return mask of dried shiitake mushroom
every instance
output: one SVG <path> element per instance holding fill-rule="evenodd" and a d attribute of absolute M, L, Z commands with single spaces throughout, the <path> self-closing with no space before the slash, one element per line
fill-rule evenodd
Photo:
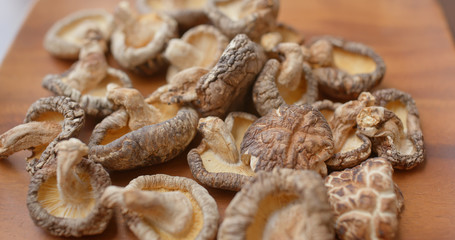
<path fill-rule="evenodd" d="M 89 142 L 90 150 L 89 154 L 91 159 L 102 164 L 105 167 L 112 170 L 123 170 L 165 162 L 177 156 L 191 141 L 195 135 L 198 119 L 198 115 L 196 111 L 190 108 L 182 107 L 175 104 L 169 105 L 152 98 L 144 99 L 138 90 L 134 89 L 122 88 L 112 85 L 108 85 L 108 92 L 107 97 L 116 105 L 121 108 L 107 117 L 95 127 Z"/>
<path fill-rule="evenodd" d="M 203 240 L 214 239 L 217 230 L 219 217 L 217 205 L 215 201 L 204 188 L 191 179 L 158 174 L 156 175 L 141 176 L 133 180 L 124 188 L 112 186 L 107 189 L 103 196 L 103 201 L 105 205 L 110 207 L 117 206 L 121 208 L 126 223 L 132 232 L 140 239 L 198 239 Z"/>
<path fill-rule="evenodd" d="M 330 122 L 333 118 L 334 113 L 337 108 L 342 105 L 342 103 L 334 102 L 331 101 L 327 99 L 323 99 L 325 100 L 317 101 L 311 104 L 312 107 L 317 110 L 321 112 L 321 113 L 327 121 L 328 122 Z"/>
<path fill-rule="evenodd" d="M 84 123 L 85 117 L 84 112 L 77 103 L 66 97 L 54 97 L 42 98 L 32 104 L 28 110 L 23 124 L 19 125 L 0 135 L 0 158 L 5 158 L 14 153 L 25 149 L 29 149 L 33 152 L 27 159 L 27 171 L 34 175 L 36 170 L 40 169 L 48 162 L 49 158 L 55 155 L 55 151 L 54 147 L 57 142 L 77 136 Z"/>
<path fill-rule="evenodd" d="M 319 88 L 326 94 L 331 97 L 339 99 L 356 99 L 361 92 L 368 91 L 380 83 L 385 73 L 386 67 L 382 58 L 369 47 L 360 43 L 348 41 L 338 38 L 327 36 L 312 39 L 309 45 L 310 57 L 309 61 L 312 65 L 314 75 L 319 84 Z"/>
<path fill-rule="evenodd" d="M 205 13 L 204 8 L 206 7 L 208 0 L 136 0 L 136 5 L 139 11 L 143 13 L 148 13 L 154 11 L 162 12 L 170 16 L 175 19 L 178 23 L 181 30 L 185 30 L 198 25 L 207 23 L 208 19 Z"/>
<path fill-rule="evenodd" d="M 224 122 L 217 117 L 212 117 L 202 118 L 199 120 L 198 131 L 202 134 L 203 138 L 199 146 L 188 153 L 188 162 L 191 171 L 194 177 L 204 184 L 211 187 L 238 191 L 249 179 L 249 177 L 254 175 L 254 171 L 250 167 L 248 163 L 243 162 L 240 153 L 240 145 L 243 139 L 244 134 L 248 128 L 258 117 L 244 112 L 231 112 L 226 118 Z"/>
<path fill-rule="evenodd" d="M 110 37 L 113 28 L 114 22 L 112 15 L 104 10 L 98 9 L 91 9 L 89 10 L 82 10 L 74 13 L 56 22 L 47 32 L 44 41 L 44 48 L 53 55 L 60 58 L 69 59 L 77 59 L 80 53 L 79 53 L 84 43 L 84 39 L 86 36 L 88 30 L 98 30 L 101 34 L 101 38 L 107 41 Z M 106 51 L 105 45 L 103 51 Z"/>
<path fill-rule="evenodd" d="M 87 114 L 92 115 L 106 116 L 113 112 L 115 106 L 105 97 L 108 83 L 118 84 L 124 87 L 133 87 L 127 74 L 120 70 L 109 67 L 106 60 L 103 49 L 104 41 L 101 37 L 101 33 L 96 30 L 89 30 L 85 39 L 79 55 L 79 61 L 72 65 L 70 69 L 61 74 L 49 74 L 44 78 L 42 83 L 43 87 L 58 95 L 63 95 L 68 97 L 79 103 L 80 106 L 84 109 Z"/>
<path fill-rule="evenodd" d="M 221 30 L 224 34 L 230 38 L 232 38 L 241 33 L 245 34 L 254 41 L 259 41 L 262 35 L 275 27 L 279 8 L 279 0 L 209 0 L 206 14 L 215 26 Z"/>
<path fill-rule="evenodd" d="M 282 43 L 287 42 L 301 44 L 303 43 L 303 38 L 301 34 L 295 29 L 291 26 L 283 23 L 278 23 L 274 28 L 269 31 L 271 32 L 266 33 L 261 36 L 261 42 L 260 40 L 261 45 L 265 50 L 269 52 L 273 50 L 279 43 Z"/>
<path fill-rule="evenodd" d="M 37 171 L 32 177 L 29 187 L 27 199 L 27 206 L 31 217 L 36 225 L 46 230 L 53 235 L 69 237 L 70 236 L 79 237 L 85 235 L 93 235 L 103 232 L 112 216 L 112 210 L 104 206 L 100 200 L 104 191 L 111 183 L 109 175 L 102 166 L 82 157 L 87 154 L 88 150 L 87 146 L 77 139 L 72 139 L 59 142 L 55 147 L 57 153 L 56 160 L 54 155 L 52 163 Z"/>
<path fill-rule="evenodd" d="M 325 176 L 327 172 L 325 161 L 331 157 L 333 153 L 334 144 L 331 131 L 329 125 L 320 112 L 307 105 L 282 105 L 277 109 L 260 118 L 251 125 L 246 132 L 241 147 L 241 152 L 243 161 L 250 164 L 251 168 L 256 172 L 260 170 L 270 171 L 276 167 L 298 169 L 308 169 L 313 170 Z"/>
<path fill-rule="evenodd" d="M 166 62 L 162 55 L 168 41 L 172 38 L 177 37 L 177 24 L 174 19 L 165 14 L 153 12 L 142 15 L 135 14 L 130 7 L 128 2 L 123 1 L 119 3 L 114 15 L 116 23 L 116 27 L 111 37 L 111 51 L 114 58 L 122 67 L 144 74 L 153 74 L 166 64 Z"/>
<path fill-rule="evenodd" d="M 323 179 L 316 173 L 308 170 L 275 169 L 271 172 L 260 172 L 246 185 L 236 195 L 227 208 L 224 219 L 218 231 L 218 239 L 296 239 L 334 239 L 333 216 L 327 197 L 327 193 L 323 183 Z"/>
<path fill-rule="evenodd" d="M 171 39 L 163 55 L 171 64 L 168 69 L 166 78 L 168 82 L 178 72 L 191 67 L 199 67 L 209 69 L 213 68 L 219 59 L 229 42 L 229 40 L 215 27 L 208 25 L 201 25 L 191 29 L 184 33 L 181 39 Z"/>
<path fill-rule="evenodd" d="M 374 105 L 375 99 L 369 92 L 364 92 L 359 95 L 357 100 L 350 101 L 336 108 L 330 121 L 328 121 L 332 131 L 335 146 L 334 149 L 334 155 L 326 161 L 327 166 L 332 169 L 337 170 L 355 166 L 369 157 L 371 153 L 371 141 L 367 136 L 361 133 L 357 132 L 357 116 L 363 108 Z"/>
<path fill-rule="evenodd" d="M 325 180 L 325 184 L 328 190 L 329 201 L 334 211 L 336 219 L 335 228 L 337 234 L 340 239 L 394 239 L 398 226 L 398 216 L 403 206 L 403 197 L 397 186 L 392 179 L 393 168 L 389 162 L 384 158 L 371 158 L 353 168 L 331 173 Z"/>

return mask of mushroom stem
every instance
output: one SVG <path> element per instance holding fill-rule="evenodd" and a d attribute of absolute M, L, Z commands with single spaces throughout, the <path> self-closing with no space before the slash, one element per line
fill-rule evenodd
<path fill-rule="evenodd" d="M 72 138 L 70 140 L 62 141 L 56 145 L 57 155 L 57 185 L 61 198 L 64 203 L 76 204 L 82 201 L 81 197 L 84 197 L 80 194 L 88 192 L 90 187 L 89 184 L 83 182 L 78 175 L 76 169 L 76 165 L 80 163 L 84 155 L 87 155 L 88 151 L 88 147 L 78 139 Z"/>
<path fill-rule="evenodd" d="M 57 122 L 52 122 L 49 121 L 45 122 L 31 122 L 19 125 L 9 130 L 0 136 L 0 157 L 6 157 L 14 153 L 19 151 L 49 143 L 58 136 L 58 135 L 62 130 L 62 126 Z"/>
<path fill-rule="evenodd" d="M 392 112 L 383 107 L 371 106 L 373 107 L 368 107 L 361 110 L 357 117 L 358 130 L 365 135 L 369 137 L 391 137 L 394 142 L 399 144 L 406 136 L 401 120 Z"/>
<path fill-rule="evenodd" d="M 277 45 L 277 52 L 284 55 L 285 61 L 283 61 L 281 65 L 281 69 L 280 73 L 278 77 L 278 83 L 283 85 L 287 87 L 291 90 L 296 90 L 300 82 L 303 69 L 303 60 L 304 56 L 301 48 L 298 44 L 289 42 L 287 43 L 281 43 Z"/>
<path fill-rule="evenodd" d="M 158 227 L 173 235 L 177 235 L 185 232 L 190 227 L 193 216 L 193 208 L 189 199 L 182 193 L 178 191 L 168 192 L 144 191 L 134 189 L 130 190 L 123 191 L 123 197 L 126 208 L 141 214 L 149 221 Z"/>
<path fill-rule="evenodd" d="M 130 6 L 129 2 L 125 1 L 121 1 L 118 5 L 114 12 L 114 17 L 115 21 L 117 24 L 126 26 L 131 23 L 135 21 L 135 16 Z"/>
<path fill-rule="evenodd" d="M 334 65 L 333 52 L 333 47 L 331 43 L 327 40 L 323 39 L 316 41 L 309 49 L 310 53 L 310 57 L 309 61 L 315 68 L 320 67 L 329 67 Z"/>
<path fill-rule="evenodd" d="M 169 42 L 165 52 L 164 57 L 169 60 L 170 63 L 180 69 L 185 69 L 194 66 L 198 66 L 203 57 L 203 53 L 196 48 L 192 45 L 182 40 L 178 39 L 171 39 Z M 188 59 L 192 59 L 194 61 L 188 61 Z"/>

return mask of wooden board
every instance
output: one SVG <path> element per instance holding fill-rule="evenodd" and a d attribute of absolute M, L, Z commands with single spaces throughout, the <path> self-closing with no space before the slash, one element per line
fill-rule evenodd
<path fill-rule="evenodd" d="M 279 20 L 295 27 L 307 37 L 323 34 L 330 34 L 365 43 L 375 49 L 385 60 L 388 69 L 380 88 L 394 87 L 412 94 L 419 109 L 426 148 L 426 163 L 410 171 L 395 171 L 394 178 L 405 196 L 405 208 L 400 221 L 398 239 L 455 239 L 455 229 L 452 224 L 455 220 L 455 185 L 454 181 L 455 163 L 455 103 L 453 91 L 455 90 L 455 51 L 449 30 L 437 1 L 430 0 L 374 1 L 352 0 L 347 1 L 327 0 L 312 0 L 302 1 L 282 0 Z M 104 0 L 93 1 L 88 0 L 42 0 L 37 2 L 29 15 L 4 61 L 0 69 L 0 134 L 21 123 L 29 106 L 40 97 L 51 96 L 41 85 L 42 78 L 48 73 L 62 73 L 73 63 L 53 58 L 41 47 L 45 32 L 55 21 L 76 10 L 84 8 L 104 8 L 112 12 L 116 1 Z M 0 239 L 53 239 L 46 232 L 35 226 L 29 217 L 25 202 L 30 175 L 25 171 L 24 157 L 29 153 L 21 152 L 0 161 Z M 184 155 L 168 163 L 133 171 L 111 173 L 113 184 L 123 186 L 138 175 L 161 173 L 191 177 Z M 91 239 L 124 239 L 133 238 L 132 233 L 126 229 L 121 217 L 117 215 L 110 223 L 105 233 Z M 130 74 L 134 85 L 145 95 L 150 93 L 164 82 L 163 75 L 149 78 L 141 77 Z M 221 215 L 233 196 L 233 192 L 209 189 L 212 196 L 216 197 Z M 81 137 L 86 142 L 97 119 L 89 118 Z M 112 60 L 111 65 L 117 66 Z"/>

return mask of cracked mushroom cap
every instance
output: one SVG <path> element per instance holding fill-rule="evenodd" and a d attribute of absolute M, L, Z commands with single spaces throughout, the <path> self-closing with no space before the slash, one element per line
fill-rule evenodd
<path fill-rule="evenodd" d="M 172 159 L 185 149 L 195 136 L 198 119 L 198 115 L 196 111 L 190 108 L 185 107 L 181 107 L 175 104 L 171 105 L 163 103 L 156 99 L 144 99 L 137 89 L 120 88 L 117 86 L 108 87 L 108 98 L 121 108 L 107 117 L 95 127 L 89 142 L 90 149 L 89 156 L 96 162 L 100 163 L 105 167 L 112 170 L 124 170 L 161 163 Z"/>
<path fill-rule="evenodd" d="M 128 3 L 124 1 L 119 3 L 114 15 L 117 25 L 111 37 L 111 51 L 113 56 L 120 66 L 138 73 L 150 75 L 156 72 L 166 65 L 166 61 L 162 55 L 169 40 L 177 36 L 177 24 L 174 19 L 165 14 L 153 12 L 147 14 L 139 15 L 135 14 L 131 9 Z"/>
<path fill-rule="evenodd" d="M 224 219 L 220 226 L 218 233 L 218 239 L 334 239 L 333 222 L 333 215 L 327 197 L 327 193 L 323 183 L 323 179 L 315 172 L 307 170 L 299 171 L 288 169 L 275 169 L 271 172 L 260 172 L 246 185 L 236 195 L 227 208 Z"/>
<path fill-rule="evenodd" d="M 256 172 L 260 170 L 270 171 L 275 167 L 290 168 L 300 170 L 306 169 L 313 170 L 324 176 L 328 173 L 324 161 L 330 158 L 333 154 L 334 143 L 329 125 L 320 112 L 307 105 L 298 106 L 294 105 L 282 105 L 277 110 L 271 111 L 266 115 L 260 118 L 251 125 L 246 132 L 241 147 L 241 154 L 245 156 L 251 167 Z"/>
<path fill-rule="evenodd" d="M 33 152 L 27 159 L 27 164 L 26 168 L 29 173 L 33 174 L 39 169 L 49 162 L 51 157 L 55 155 L 55 146 L 57 142 L 77 136 L 84 123 L 85 119 L 84 112 L 77 103 L 70 99 L 65 97 L 54 97 L 42 98 L 32 104 L 28 110 L 23 124 L 17 126 L 11 129 L 0 136 L 0 158 L 5 158 L 10 155 L 21 150 L 29 149 Z"/>
<path fill-rule="evenodd" d="M 258 41 L 263 34 L 266 33 L 275 26 L 279 8 L 279 1 L 277 0 L 209 0 L 206 13 L 209 18 L 214 25 L 221 30 L 224 34 L 230 38 L 234 38 L 238 34 L 245 34 L 254 41 Z"/>
<path fill-rule="evenodd" d="M 105 204 L 109 206 L 115 205 L 120 206 L 126 223 L 132 232 L 140 239 L 194 239 L 203 240 L 214 239 L 217 231 L 219 216 L 217 205 L 215 201 L 204 188 L 191 179 L 160 174 L 152 175 L 141 176 L 131 181 L 124 189 L 112 186 L 107 189 L 103 197 Z"/>
<path fill-rule="evenodd" d="M 223 53 L 218 62 L 212 70 L 205 75 L 201 77 L 196 86 L 196 92 L 197 98 L 193 103 L 202 117 L 211 116 L 216 116 L 220 117 L 225 115 L 233 106 L 242 106 L 247 92 L 253 83 L 257 75 L 261 70 L 266 60 L 266 57 L 262 47 L 253 42 L 244 34 L 239 34 L 231 41 Z"/>
<path fill-rule="evenodd" d="M 205 185 L 216 188 L 238 191 L 254 174 L 248 163 L 243 162 L 240 153 L 240 146 L 244 135 L 249 126 L 258 118 L 254 115 L 243 112 L 231 112 L 226 118 L 224 122 L 217 117 L 213 117 L 201 118 L 199 121 L 198 130 L 203 136 L 202 140 L 199 146 L 189 152 L 187 158 L 189 166 L 193 176 Z"/>
<path fill-rule="evenodd" d="M 170 82 L 171 78 L 178 72 L 193 67 L 199 67 L 208 69 L 212 69 L 218 61 L 221 55 L 224 51 L 229 42 L 229 40 L 215 27 L 208 25 L 201 25 L 190 29 L 179 39 L 171 39 L 163 55 L 171 64 L 167 71 L 167 81 Z"/>
<path fill-rule="evenodd" d="M 319 88 L 326 94 L 331 97 L 339 99 L 356 99 L 361 92 L 369 91 L 381 82 L 386 70 L 385 64 L 382 58 L 371 48 L 363 44 L 329 36 L 325 36 L 311 40 L 309 45 L 310 57 L 309 61 L 312 65 L 314 75 L 319 84 Z"/>
<path fill-rule="evenodd" d="M 74 237 L 78 237 L 86 235 L 94 235 L 103 232 L 112 216 L 112 211 L 101 203 L 100 199 L 104 191 L 111 183 L 109 175 L 101 165 L 82 157 L 88 153 L 88 147 L 77 139 L 72 139 L 59 142 L 56 146 L 57 152 L 56 158 L 52 165 L 49 165 L 37 171 L 32 177 L 29 187 L 27 199 L 27 206 L 31 217 L 35 224 L 44 229 L 54 236 Z"/>
<path fill-rule="evenodd" d="M 379 158 L 368 159 L 356 167 L 342 171 L 331 173 L 325 180 L 325 184 L 328 190 L 329 201 L 334 211 L 336 220 L 335 229 L 337 234 L 340 239 L 394 239 L 398 226 L 398 216 L 403 206 L 403 197 L 397 186 L 392 179 L 393 169 L 390 163 L 384 158 Z"/>
<path fill-rule="evenodd" d="M 296 29 L 291 26 L 284 23 L 277 23 L 277 25 L 267 33 L 266 33 L 261 36 L 261 40 L 260 42 L 262 47 L 268 52 L 272 51 L 279 43 L 290 42 L 290 43 L 303 44 L 303 42 L 304 38 L 302 36 Z"/>
<path fill-rule="evenodd" d="M 178 22 L 180 30 L 184 30 L 199 25 L 207 23 L 209 21 L 204 10 L 207 4 L 208 0 L 181 0 L 177 1 L 161 0 L 136 0 L 136 5 L 138 10 L 142 13 L 148 13 L 152 11 L 156 11 L 165 13 L 173 18 Z"/>
<path fill-rule="evenodd" d="M 71 59 L 73 60 L 78 59 L 80 50 L 84 43 L 84 39 L 87 31 L 96 29 L 101 32 L 103 39 L 107 41 L 110 37 L 113 29 L 114 21 L 112 15 L 104 10 L 98 9 L 90 9 L 88 10 L 84 10 L 78 11 L 56 22 L 46 33 L 44 41 L 44 47 L 48 52 L 57 57 L 65 59 Z"/>

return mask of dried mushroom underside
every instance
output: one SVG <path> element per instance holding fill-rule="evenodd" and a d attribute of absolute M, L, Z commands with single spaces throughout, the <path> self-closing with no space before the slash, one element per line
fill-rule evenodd
<path fill-rule="evenodd" d="M 198 120 L 198 116 L 196 111 L 192 109 L 175 105 L 169 105 L 152 98 L 144 99 L 138 90 L 109 85 L 108 88 L 108 99 L 121 108 L 104 119 L 95 128 L 90 139 L 90 158 L 100 163 L 105 167 L 112 170 L 124 170 L 161 163 L 169 160 L 173 158 L 186 148 L 196 134 L 196 129 Z"/>
<path fill-rule="evenodd" d="M 84 39 L 88 30 L 96 30 L 100 32 L 104 40 L 108 40 L 110 38 L 114 23 L 112 15 L 104 10 L 96 9 L 89 10 L 82 10 L 74 13 L 56 22 L 47 32 L 44 41 L 44 46 L 46 50 L 56 57 L 67 59 L 77 59 L 80 51 L 84 43 Z M 105 51 L 106 47 L 102 50 Z"/>
<path fill-rule="evenodd" d="M 324 176 L 327 174 L 327 168 L 324 162 L 333 155 L 334 144 L 331 131 L 329 125 L 320 112 L 307 105 L 298 106 L 296 105 L 283 105 L 276 110 L 271 111 L 266 115 L 260 118 L 251 125 L 245 133 L 241 148 L 242 160 L 250 165 L 252 169 L 256 172 L 260 170 L 270 171 L 276 167 L 297 169 L 300 170 L 306 169 L 313 170 Z"/>
<path fill-rule="evenodd" d="M 236 195 L 227 208 L 224 219 L 218 232 L 218 239 L 330 239 L 334 239 L 333 216 L 327 197 L 327 193 L 321 177 L 313 171 L 304 170 L 300 171 L 288 169 L 275 169 L 271 172 L 260 172 L 246 185 Z"/>
<path fill-rule="evenodd" d="M 254 41 L 259 40 L 264 33 L 266 33 L 275 26 L 279 8 L 279 0 L 209 0 L 206 13 L 209 18 L 214 25 L 221 30 L 224 34 L 230 38 L 232 38 L 241 33 L 245 34 Z"/>
<path fill-rule="evenodd" d="M 171 39 L 163 55 L 171 64 L 168 69 L 166 78 L 168 82 L 178 72 L 191 67 L 199 67 L 208 69 L 212 69 L 218 61 L 221 55 L 224 51 L 229 42 L 229 40 L 215 27 L 208 25 L 201 25 L 191 29 L 184 33 L 181 39 Z"/>
<path fill-rule="evenodd" d="M 124 1 L 119 3 L 114 15 L 117 24 L 111 38 L 111 51 L 116 61 L 123 67 L 139 73 L 151 75 L 156 72 L 167 63 L 162 55 L 169 40 L 177 36 L 177 24 L 174 19 L 164 14 L 153 12 L 142 15 L 138 15 L 133 12 L 127 2 Z"/>
<path fill-rule="evenodd" d="M 131 231 L 140 239 L 192 239 L 205 240 L 214 239 L 217 231 L 219 216 L 217 205 L 215 201 L 204 188 L 191 179 L 158 174 L 156 175 L 141 176 L 131 181 L 125 188 L 121 188 L 112 186 L 108 188 L 103 196 L 103 200 L 104 204 L 110 207 L 116 206 L 120 207 L 126 222 Z"/>
<path fill-rule="evenodd" d="M 313 40 L 309 48 L 310 54 L 309 62 L 312 64 L 314 76 L 318 82 L 319 87 L 324 93 L 331 97 L 339 99 L 356 99 L 361 92 L 368 91 L 380 83 L 386 71 L 386 67 L 382 58 L 369 47 L 360 43 L 347 41 L 340 38 L 325 36 Z"/>
<path fill-rule="evenodd" d="M 212 117 L 202 118 L 199 120 L 198 131 L 202 134 L 203 138 L 199 146 L 188 153 L 188 163 L 191 171 L 194 177 L 204 184 L 211 187 L 238 191 L 249 179 L 249 177 L 254 175 L 254 171 L 250 167 L 248 163 L 243 162 L 240 153 L 240 146 L 244 135 L 249 126 L 258 118 L 254 115 L 242 112 L 231 112 L 226 118 L 224 122 L 217 117 Z"/>
<path fill-rule="evenodd" d="M 68 97 L 79 103 L 86 113 L 90 115 L 106 116 L 113 112 L 115 106 L 106 98 L 107 84 L 114 83 L 126 87 L 133 87 L 127 74 L 120 70 L 109 67 L 104 54 L 103 47 L 105 44 L 105 40 L 101 38 L 100 32 L 95 30 L 88 30 L 86 38 L 79 55 L 79 60 L 68 70 L 61 74 L 49 74 L 44 78 L 42 83 L 43 87 L 56 94 Z"/>
<path fill-rule="evenodd" d="M 275 27 L 270 30 L 270 32 L 263 34 L 260 41 L 262 47 L 268 52 L 273 51 L 274 48 L 280 43 L 290 42 L 291 43 L 302 44 L 304 39 L 303 38 L 301 34 L 295 29 L 291 26 L 287 25 L 283 23 L 278 23 Z"/>
<path fill-rule="evenodd" d="M 331 173 L 325 180 L 325 184 L 328 189 L 329 201 L 334 211 L 336 219 L 335 227 L 337 235 L 341 239 L 394 239 L 398 226 L 398 216 L 403 206 L 403 197 L 400 191 L 392 179 L 393 168 L 389 162 L 384 158 L 372 158 L 365 161 L 361 164 L 353 168 L 338 172 Z"/>
<path fill-rule="evenodd" d="M 68 98 L 59 96 L 55 97 L 42 98 L 32 104 L 28 110 L 23 124 L 17 126 L 11 129 L 0 136 L 0 158 L 5 158 L 14 153 L 25 149 L 29 149 L 33 152 L 27 159 L 27 171 L 33 174 L 47 163 L 52 156 L 55 156 L 55 146 L 57 142 L 77 136 L 84 123 L 85 117 L 84 112 L 77 103 Z"/>
<path fill-rule="evenodd" d="M 36 225 L 46 230 L 51 234 L 56 236 L 75 237 L 98 234 L 104 231 L 112 215 L 112 210 L 104 206 L 100 200 L 104 191 L 111 183 L 109 175 L 102 166 L 82 157 L 87 154 L 88 150 L 87 146 L 78 140 L 73 138 L 72 139 L 59 142 L 55 147 L 57 152 L 56 160 L 52 165 L 48 165 L 36 172 L 32 177 L 29 187 L 27 199 L 27 206 L 31 217 Z"/>
<path fill-rule="evenodd" d="M 312 107 L 317 110 L 321 112 L 322 116 L 323 115 L 327 122 L 330 122 L 333 118 L 334 113 L 337 108 L 342 105 L 342 103 L 334 102 L 330 101 L 332 100 L 325 99 L 324 100 L 318 101 L 315 102 L 311 104 Z"/>
<path fill-rule="evenodd" d="M 178 22 L 180 30 L 184 30 L 199 25 L 207 23 L 209 20 L 205 13 L 205 8 L 207 4 L 208 0 L 146 0 L 136 0 L 136 5 L 139 11 L 143 13 L 148 13 L 152 11 L 156 11 L 165 13 L 173 18 Z"/>

